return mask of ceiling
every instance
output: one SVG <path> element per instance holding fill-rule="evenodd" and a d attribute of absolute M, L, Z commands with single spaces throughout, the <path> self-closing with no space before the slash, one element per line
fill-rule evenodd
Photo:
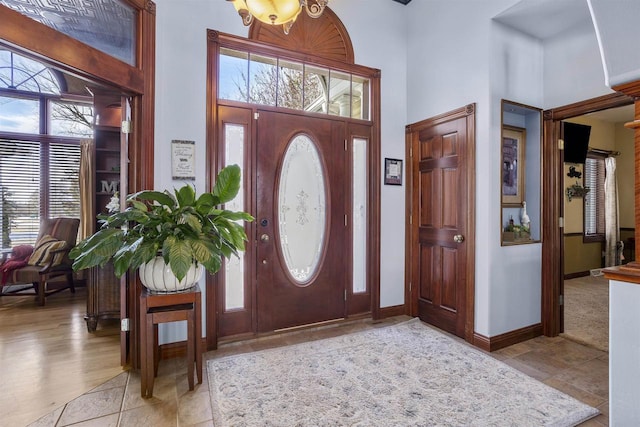
<path fill-rule="evenodd" d="M 543 40 L 553 37 L 576 26 L 592 21 L 586 0 L 522 0 L 496 16 L 494 20 L 536 38 Z"/>

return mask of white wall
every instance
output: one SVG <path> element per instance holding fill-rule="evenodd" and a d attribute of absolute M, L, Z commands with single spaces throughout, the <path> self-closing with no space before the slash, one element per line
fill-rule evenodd
<path fill-rule="evenodd" d="M 543 43 L 491 20 L 494 16 L 518 2 L 514 0 L 471 1 L 428 0 L 411 2 L 408 8 L 409 45 L 408 70 L 408 123 L 421 120 L 473 102 L 477 102 L 476 125 L 476 223 L 475 332 L 489 337 L 541 322 L 541 244 L 501 247 L 499 223 L 500 211 L 500 100 L 505 99 L 540 108 L 555 107 L 609 93 L 604 80 L 594 29 L 587 25 L 571 30 Z"/>
<path fill-rule="evenodd" d="M 595 31 L 591 23 L 587 22 L 585 24 L 570 29 L 551 39 L 545 41 L 544 46 L 544 104 L 543 108 L 548 109 L 563 106 L 614 92 L 605 85 L 603 68 Z"/>
<path fill-rule="evenodd" d="M 196 190 L 201 193 L 205 186 L 206 88 L 206 28 L 247 37 L 248 31 L 229 2 L 218 0 L 156 0 L 156 113 L 155 136 L 155 189 L 171 189 L 182 184 L 172 181 L 170 173 L 170 143 L 172 139 L 196 140 Z M 406 69 L 407 57 L 405 19 L 407 7 L 389 0 L 333 0 L 330 6 L 344 24 L 352 40 L 356 63 L 382 70 L 382 98 L 381 147 L 382 157 L 404 158 L 404 127 L 406 123 L 407 94 Z M 404 304 L 404 186 L 382 186 L 381 307 Z M 186 327 L 161 324 L 160 343 L 183 340 L 186 335 Z M 204 279 L 200 285 L 204 292 Z"/>
<path fill-rule="evenodd" d="M 477 102 L 476 117 L 476 207 L 477 211 L 475 332 L 489 337 L 540 322 L 540 296 L 541 244 L 501 247 L 499 225 L 500 205 L 500 102 L 502 98 L 541 108 L 556 107 L 612 92 L 605 85 L 595 33 L 587 24 L 543 43 L 494 22 L 491 18 L 518 2 L 514 0 L 493 0 L 480 2 L 472 0 L 415 0 L 406 7 L 389 0 L 332 0 L 331 6 L 348 30 L 354 46 L 356 63 L 382 70 L 382 157 L 404 158 L 404 125 Z M 156 189 L 171 188 L 169 146 L 171 139 L 191 139 L 196 141 L 198 157 L 196 186 L 200 191 L 204 188 L 206 43 L 206 28 L 239 35 L 248 34 L 228 2 L 205 0 L 157 0 L 157 37 L 156 146 L 155 150 Z M 382 186 L 381 306 L 403 304 L 404 278 L 404 187 Z M 176 328 L 161 334 L 163 342 L 180 338 Z"/>

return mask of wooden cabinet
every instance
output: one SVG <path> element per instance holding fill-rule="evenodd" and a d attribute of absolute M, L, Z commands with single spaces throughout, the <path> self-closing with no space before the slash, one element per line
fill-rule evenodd
<path fill-rule="evenodd" d="M 107 206 L 116 193 L 118 193 L 121 207 L 127 191 L 126 186 L 127 166 L 126 139 L 127 135 L 121 131 L 122 112 L 126 110 L 126 99 L 116 95 L 98 92 L 94 93 L 94 150 L 93 154 L 94 178 L 94 219 L 99 214 L 105 214 L 109 212 Z M 99 319 L 120 319 L 121 303 L 120 299 L 121 291 L 121 279 L 117 278 L 113 271 L 113 265 L 109 263 L 103 267 L 91 268 L 87 282 L 87 313 L 85 318 L 89 332 L 96 331 Z M 94 231 L 98 230 L 100 225 L 96 219 Z"/>

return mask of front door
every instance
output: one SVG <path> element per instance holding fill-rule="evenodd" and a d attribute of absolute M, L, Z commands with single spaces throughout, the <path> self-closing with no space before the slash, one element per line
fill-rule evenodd
<path fill-rule="evenodd" d="M 345 183 L 347 179 L 344 151 L 336 148 L 344 145 L 345 122 L 272 112 L 260 111 L 257 122 L 256 213 L 256 259 L 257 315 L 258 331 L 263 332 L 330 320 L 344 317 L 348 262 L 347 251 Z"/>
<path fill-rule="evenodd" d="M 412 180 L 410 189 L 411 213 L 410 271 L 413 295 L 414 309 L 422 320 L 458 336 L 470 338 L 467 334 L 472 334 L 473 308 L 473 290 L 471 286 L 473 279 L 473 258 L 470 250 L 473 246 L 473 191 L 472 180 L 473 162 L 473 108 L 469 106 L 451 113 L 408 126 L 407 141 L 410 146 Z"/>

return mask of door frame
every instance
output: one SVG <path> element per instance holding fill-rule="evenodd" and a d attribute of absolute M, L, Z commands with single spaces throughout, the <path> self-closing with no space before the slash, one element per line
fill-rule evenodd
<path fill-rule="evenodd" d="M 564 257 L 563 230 L 558 219 L 563 216 L 564 199 L 563 178 L 563 157 L 557 142 L 561 136 L 561 121 L 570 118 L 602 110 L 633 104 L 633 98 L 621 93 L 614 93 L 543 111 L 543 147 L 544 169 L 542 175 L 542 220 L 543 228 L 541 273 L 542 277 L 542 311 L 541 315 L 543 334 L 551 337 L 559 335 L 563 330 L 563 308 L 560 303 L 563 292 L 564 270 Z"/>
<path fill-rule="evenodd" d="M 467 258 L 465 267 L 467 278 L 466 286 L 465 323 L 464 340 L 473 344 L 475 340 L 475 256 L 476 234 L 475 220 L 476 205 L 475 201 L 476 195 L 476 144 L 475 117 L 476 105 L 474 103 L 406 126 L 405 158 L 409 159 L 407 170 L 406 202 L 405 241 L 405 297 L 407 314 L 414 317 L 418 315 L 418 308 L 419 286 L 412 287 L 412 278 L 416 275 L 414 259 L 419 255 L 415 252 L 416 241 L 412 238 L 415 234 L 412 228 L 417 227 L 418 222 L 413 223 L 413 175 L 415 167 L 413 160 L 412 141 L 412 131 L 418 127 L 430 127 L 442 123 L 466 117 L 467 127 L 466 175 L 468 186 L 466 195 L 468 206 L 465 219 L 467 229 L 465 240 L 468 244 L 467 251 Z"/>
<path fill-rule="evenodd" d="M 155 2 L 144 0 L 124 0 L 138 11 L 137 30 L 138 36 L 136 50 L 137 66 L 132 66 L 0 4 L 0 43 L 23 55 L 91 81 L 108 85 L 131 96 L 131 132 L 129 136 L 129 148 L 128 191 L 135 192 L 154 187 L 154 120 L 155 98 Z M 138 299 L 142 286 L 136 274 L 129 274 L 133 279 L 121 286 L 121 319 L 129 318 L 130 330 L 121 332 L 121 365 L 129 364 L 134 368 L 139 368 L 138 333 L 139 329 L 138 318 L 139 304 Z"/>
<path fill-rule="evenodd" d="M 338 71 L 368 77 L 371 83 L 370 104 L 370 120 L 361 120 L 315 113 L 306 113 L 302 111 L 290 111 L 296 115 L 344 120 L 350 130 L 350 124 L 371 126 L 368 168 L 370 178 L 368 184 L 368 201 L 370 208 L 368 215 L 369 230 L 367 237 L 369 244 L 367 272 L 368 282 L 371 295 L 371 316 L 375 321 L 381 317 L 380 300 L 380 203 L 381 184 L 380 125 L 380 70 L 372 68 L 289 50 L 282 47 L 223 33 L 213 30 L 207 30 L 207 120 L 206 153 L 206 188 L 211 189 L 217 175 L 224 165 L 220 149 L 221 131 L 219 127 L 218 106 L 224 105 L 249 109 L 254 113 L 260 110 L 284 111 L 278 108 L 231 101 L 219 102 L 217 97 L 218 65 L 219 52 L 221 47 L 239 50 L 322 66 Z M 219 306 L 215 290 L 223 284 L 217 275 L 206 275 L 206 305 L 207 309 L 206 324 L 206 349 L 212 350 L 217 348 Z M 252 332 L 239 335 L 236 338 L 247 338 L 255 336 L 255 322 Z M 247 128 L 255 142 L 256 126 L 249 124 Z M 245 155 L 254 155 L 248 149 Z M 251 222 L 248 233 L 253 232 Z M 253 188 L 251 182 L 247 188 Z M 255 296 L 255 289 L 251 294 Z"/>

